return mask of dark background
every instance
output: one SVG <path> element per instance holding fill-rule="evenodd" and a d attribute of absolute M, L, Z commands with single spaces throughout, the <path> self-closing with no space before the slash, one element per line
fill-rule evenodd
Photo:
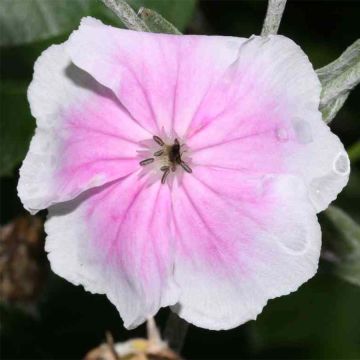
<path fill-rule="evenodd" d="M 353 359 L 360 358 L 360 288 L 334 276 L 327 261 L 322 261 L 318 274 L 295 293 L 271 301 L 257 319 L 230 331 L 209 331 L 190 326 L 183 352 L 185 358 L 219 359 L 262 358 Z M 116 310 L 104 296 L 91 294 L 50 273 L 37 301 L 31 305 L 13 304 L 3 301 L 0 310 L 1 357 L 5 359 L 80 359 L 88 351 L 103 341 L 107 330 L 111 331 L 116 341 L 123 341 L 129 338 L 146 335 L 144 326 L 132 331 L 126 331 Z M 60 42 L 67 38 L 68 33 L 58 37 L 22 46 L 8 46 L 1 49 L 1 72 L 2 90 L 1 105 L 2 137 L 8 130 L 7 121 L 15 122 L 18 130 L 10 144 L 1 147 L 1 152 L 8 154 L 19 151 L 17 167 L 11 168 L 0 178 L 1 192 L 1 224 L 6 224 L 24 212 L 16 194 L 17 169 L 26 151 L 33 127 L 24 91 L 15 88 L 7 92 L 8 83 L 28 83 L 31 79 L 34 62 L 42 50 L 54 42 Z M 285 10 L 280 32 L 296 41 L 308 55 L 315 68 L 323 66 L 335 59 L 352 43 L 359 37 L 360 1 L 289 1 Z M 265 1 L 199 1 L 184 32 L 228 35 L 245 37 L 260 33 L 267 5 Z M 332 130 L 339 135 L 347 149 L 360 138 L 360 103 L 358 88 L 351 95 L 331 125 Z M 359 162 L 353 162 L 350 184 L 337 200 L 336 204 L 346 210 L 356 219 L 360 219 L 360 180 Z M 161 327 L 169 314 L 167 309 L 162 309 L 156 319 Z"/>

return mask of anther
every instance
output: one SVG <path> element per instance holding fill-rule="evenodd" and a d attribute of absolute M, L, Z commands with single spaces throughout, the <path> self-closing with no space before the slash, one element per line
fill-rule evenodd
<path fill-rule="evenodd" d="M 154 134 L 153 139 L 158 145 L 163 146 L 164 146 L 164 144 L 163 140 L 159 137 L 155 135 Z"/>
<path fill-rule="evenodd" d="M 167 177 L 170 171 L 170 169 L 168 166 L 166 170 L 165 169 L 161 179 L 161 183 L 164 184 L 165 184 Z"/>
<path fill-rule="evenodd" d="M 182 162 L 181 160 L 180 165 L 186 172 L 191 173 L 192 173 L 192 169 L 188 166 L 188 164 L 183 161 Z"/>
<path fill-rule="evenodd" d="M 178 166 L 180 166 L 184 171 L 188 173 L 192 173 L 192 169 L 186 162 L 182 160 L 182 154 L 187 150 L 182 148 L 183 146 L 177 138 L 174 139 L 172 144 L 167 144 L 158 136 L 154 135 L 153 140 L 156 144 L 162 147 L 154 152 L 153 153 L 153 157 L 142 160 L 140 163 L 141 167 L 155 162 L 157 165 L 156 168 L 161 171 L 161 183 L 165 184 L 168 178 L 170 173 L 175 173 Z M 155 167 L 151 169 L 156 171 Z"/>
<path fill-rule="evenodd" d="M 157 151 L 153 154 L 153 155 L 157 157 L 158 157 L 164 154 L 164 150 L 159 150 Z"/>
<path fill-rule="evenodd" d="M 138 163 L 142 166 L 145 166 L 154 162 L 154 158 L 150 158 L 140 161 L 140 163 Z"/>

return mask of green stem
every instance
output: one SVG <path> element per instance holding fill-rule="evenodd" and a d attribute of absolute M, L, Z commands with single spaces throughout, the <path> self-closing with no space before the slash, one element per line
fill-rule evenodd
<path fill-rule="evenodd" d="M 286 3 L 286 0 L 269 0 L 268 3 L 267 11 L 262 30 L 261 34 L 262 36 L 266 36 L 270 34 L 276 34 L 278 31 Z"/>
<path fill-rule="evenodd" d="M 128 5 L 126 1 L 122 0 L 101 0 L 106 6 L 116 14 L 127 28 L 131 30 L 147 32 L 150 30 L 145 23 L 138 17 L 133 9 Z"/>

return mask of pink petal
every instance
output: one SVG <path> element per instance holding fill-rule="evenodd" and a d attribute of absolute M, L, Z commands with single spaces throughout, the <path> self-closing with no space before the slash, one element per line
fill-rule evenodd
<path fill-rule="evenodd" d="M 235 327 L 251 319 L 255 319 L 265 305 L 267 300 L 293 291 L 316 273 L 321 243 L 321 235 L 315 212 L 307 197 L 306 190 L 302 182 L 294 177 L 264 177 L 244 185 L 241 181 L 244 175 L 234 171 L 224 177 L 222 172 L 209 174 L 206 169 L 198 169 L 193 177 L 185 177 L 182 186 L 173 190 L 174 221 L 177 234 L 177 251 L 174 278 L 181 290 L 178 304 L 174 308 L 184 319 L 198 326 L 210 329 L 227 329 Z"/>
<path fill-rule="evenodd" d="M 135 173 L 123 179 L 89 191 L 71 202 L 54 206 L 50 210 L 49 219 L 46 224 L 47 240 L 46 246 L 53 271 L 76 284 L 82 284 L 87 290 L 98 293 L 105 293 L 118 309 L 126 327 L 131 328 L 137 326 L 156 313 L 160 307 L 175 304 L 178 297 L 176 286 L 170 281 L 173 266 L 174 244 L 170 229 L 171 206 L 169 189 L 158 182 L 150 187 Z"/>
<path fill-rule="evenodd" d="M 193 151 L 193 162 L 209 166 L 236 168 L 258 173 L 279 173 L 292 174 L 302 177 L 309 190 L 309 195 L 317 211 L 325 209 L 347 183 L 350 169 L 348 157 L 340 140 L 333 134 L 323 122 L 319 111 L 320 83 L 307 57 L 295 43 L 282 36 L 271 36 L 264 38 L 254 36 L 240 46 L 238 59 L 210 89 L 206 94 L 202 103 L 191 124 L 187 144 Z"/>
<path fill-rule="evenodd" d="M 138 169 L 138 161 L 136 157 L 139 141 L 150 135 L 130 117 L 109 90 L 99 84 L 85 72 L 72 65 L 65 51 L 65 44 L 50 47 L 42 54 L 35 66 L 34 78 L 29 88 L 28 95 L 32 113 L 37 118 L 37 128 L 28 153 L 21 168 L 18 189 L 19 195 L 27 209 L 35 212 L 57 202 L 69 200 L 91 187 L 98 186 L 128 174 Z"/>
<path fill-rule="evenodd" d="M 155 135 L 163 128 L 170 133 L 174 132 L 187 138 L 187 144 L 193 150 L 202 149 L 202 154 L 194 154 L 194 162 L 212 161 L 218 167 L 220 159 L 225 167 L 227 159 L 231 166 L 247 167 L 256 172 L 289 173 L 301 176 L 309 188 L 309 195 L 318 211 L 327 207 L 348 181 L 349 163 L 341 143 L 322 122 L 319 107 L 320 84 L 307 57 L 295 43 L 283 36 L 255 37 L 249 39 L 200 36 L 175 36 L 134 32 L 112 28 L 90 18 L 85 18 L 78 31 L 73 34 L 69 42 L 68 50 L 75 64 L 92 74 L 98 81 L 112 89 L 122 103 L 141 124 Z M 232 140 L 231 144 L 207 150 L 203 148 Z M 258 136 L 246 144 L 240 139 Z M 238 155 L 237 166 L 231 157 L 230 153 Z M 342 170 L 337 172 L 339 159 Z"/>
<path fill-rule="evenodd" d="M 228 37 L 212 36 L 180 36 L 135 32 L 103 25 L 100 21 L 90 18 L 84 18 L 81 23 L 79 30 L 73 33 L 69 41 L 68 50 L 72 60 L 75 64 L 88 72 L 102 84 L 112 89 L 121 102 L 138 121 L 154 134 L 159 133 L 163 127 L 170 134 L 173 130 L 182 136 L 186 131 L 211 84 L 221 77 L 225 70 L 236 58 L 238 49 L 245 39 Z"/>

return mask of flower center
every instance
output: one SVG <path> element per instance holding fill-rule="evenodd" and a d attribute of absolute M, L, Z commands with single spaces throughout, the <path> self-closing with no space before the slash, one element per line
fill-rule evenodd
<path fill-rule="evenodd" d="M 188 163 L 183 160 L 184 154 L 187 150 L 185 144 L 181 144 L 177 138 L 174 139 L 172 144 L 168 144 L 160 137 L 155 135 L 153 138 L 154 143 L 149 146 L 147 152 L 151 153 L 152 157 L 148 157 L 143 160 L 139 162 L 140 166 L 144 167 L 152 164 L 152 169 L 156 171 L 160 170 L 161 176 L 161 183 L 165 184 L 168 177 L 171 173 L 175 173 L 176 169 L 180 166 L 184 171 L 188 173 L 192 173 L 192 170 L 188 164 Z"/>

